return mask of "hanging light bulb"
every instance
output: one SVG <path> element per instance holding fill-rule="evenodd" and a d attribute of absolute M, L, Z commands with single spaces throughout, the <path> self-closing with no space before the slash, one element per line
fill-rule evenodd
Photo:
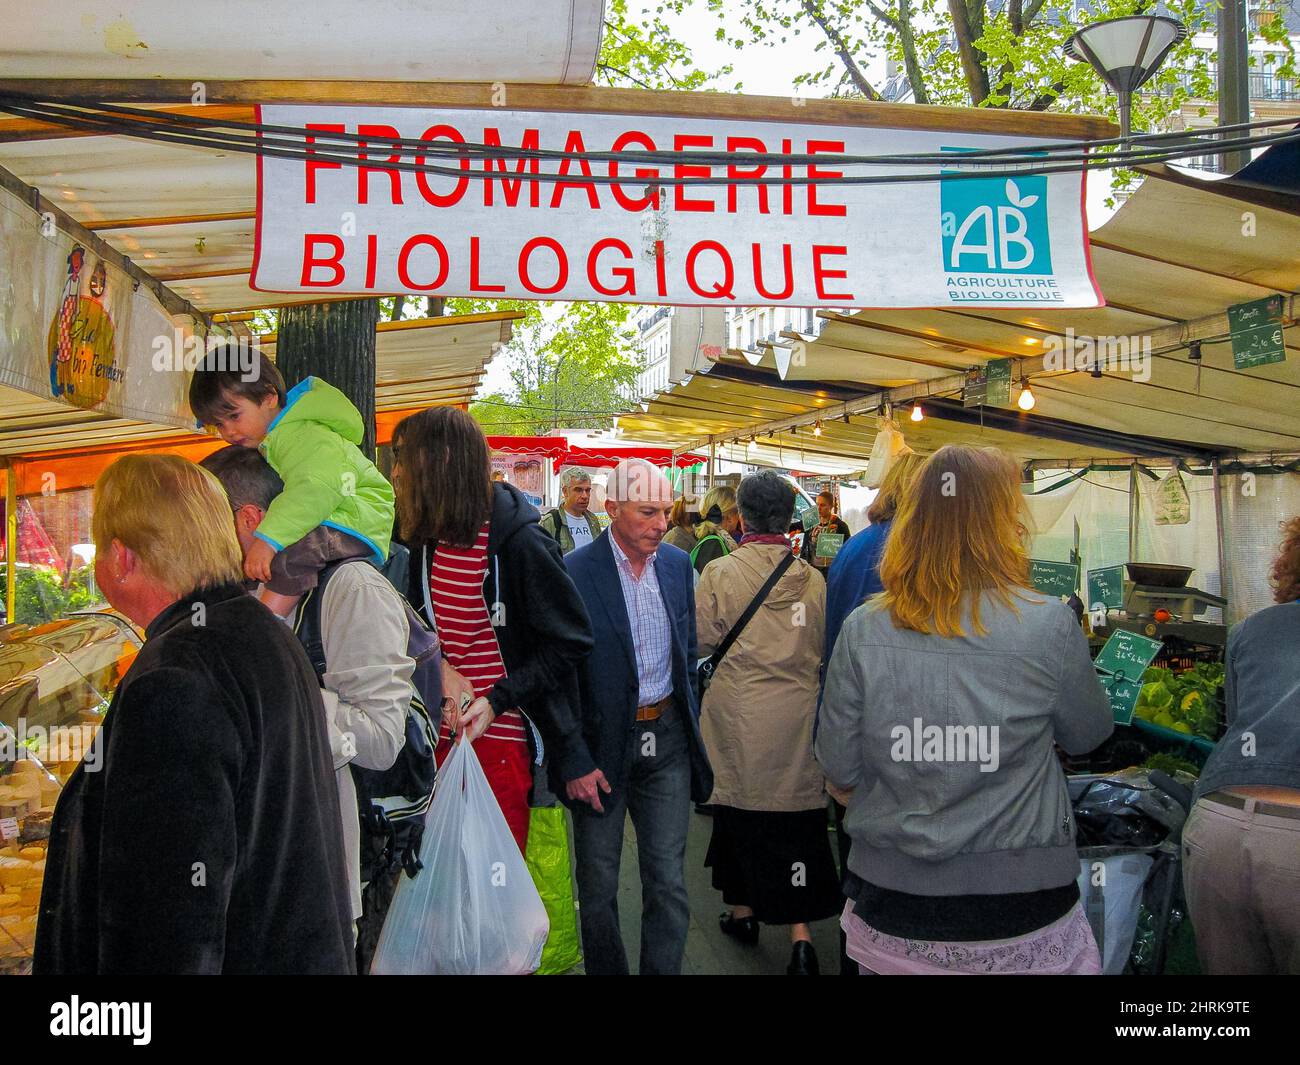
<path fill-rule="evenodd" d="M 1018 408 L 1023 411 L 1031 411 L 1035 406 L 1036 400 L 1030 388 L 1029 382 L 1026 378 L 1022 383 L 1022 389 L 1017 401 Z"/>
<path fill-rule="evenodd" d="M 914 403 L 910 415 L 910 420 L 913 422 L 921 422 L 924 418 L 924 413 L 920 403 Z"/>
<path fill-rule="evenodd" d="M 755 437 L 750 437 L 747 447 L 748 452 L 753 453 L 759 448 Z"/>
<path fill-rule="evenodd" d="M 813 435 L 816 437 L 821 437 L 823 429 L 820 421 L 815 423 L 813 431 Z"/>

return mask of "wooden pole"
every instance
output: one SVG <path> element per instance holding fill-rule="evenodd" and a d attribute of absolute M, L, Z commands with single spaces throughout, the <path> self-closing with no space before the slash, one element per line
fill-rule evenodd
<path fill-rule="evenodd" d="M 379 319 L 379 303 L 376 298 L 287 306 L 279 312 L 276 347 L 276 364 L 290 389 L 308 376 L 316 376 L 340 389 L 361 412 L 365 435 L 359 448 L 373 461 L 375 457 L 376 332 Z"/>
<path fill-rule="evenodd" d="M 16 622 L 17 546 L 18 539 L 17 488 L 17 473 L 12 460 L 8 460 L 6 469 L 5 515 L 6 525 L 5 545 L 6 577 L 5 599 L 6 609 L 6 622 L 11 623 Z"/>

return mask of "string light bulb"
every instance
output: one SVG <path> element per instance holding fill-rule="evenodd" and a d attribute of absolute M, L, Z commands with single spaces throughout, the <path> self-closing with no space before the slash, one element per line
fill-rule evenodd
<path fill-rule="evenodd" d="M 1026 412 L 1032 410 L 1036 404 L 1036 400 L 1030 388 L 1029 382 L 1026 378 L 1022 383 L 1022 388 L 1019 396 L 1017 402 L 1019 409 Z"/>
<path fill-rule="evenodd" d="M 914 403 L 910 415 L 910 421 L 917 423 L 923 421 L 924 417 L 923 409 L 919 403 Z"/>

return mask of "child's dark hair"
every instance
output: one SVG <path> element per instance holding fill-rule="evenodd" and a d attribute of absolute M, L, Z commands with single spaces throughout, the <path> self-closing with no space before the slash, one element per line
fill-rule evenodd
<path fill-rule="evenodd" d="M 189 403 L 195 418 L 203 424 L 213 424 L 218 416 L 233 414 L 233 399 L 239 396 L 259 404 L 266 395 L 276 394 L 280 408 L 286 403 L 286 388 L 279 370 L 258 348 L 239 341 L 227 342 L 215 343 L 200 364 L 196 367 L 189 386 Z"/>

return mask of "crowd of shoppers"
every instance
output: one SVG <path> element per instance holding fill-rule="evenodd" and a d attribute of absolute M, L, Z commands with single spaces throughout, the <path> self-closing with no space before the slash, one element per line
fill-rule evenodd
<path fill-rule="evenodd" d="M 126 456 L 102 474 L 95 495 L 96 576 L 111 604 L 146 631 L 146 644 L 118 688 L 101 733 L 101 772 L 74 772 L 55 809 L 36 950 L 37 972 L 363 972 L 395 882 L 366 872 L 350 768 L 384 770 L 402 751 L 415 664 L 406 649 L 417 621 L 375 563 L 390 539 L 410 556 L 403 587 L 443 654 L 438 762 L 459 742 L 471 742 L 516 843 L 526 852 L 530 803 L 548 785 L 571 810 L 582 943 L 588 974 L 629 972 L 619 913 L 620 866 L 630 817 L 641 884 L 640 973 L 680 973 L 691 918 L 685 879 L 691 804 L 707 804 L 713 830 L 704 862 L 724 903 L 721 931 L 745 945 L 757 942 L 762 924 L 788 927 L 792 976 L 820 972 L 809 924 L 840 913 L 843 973 L 1098 973 L 1100 954 L 1080 903 L 1074 822 L 1058 751 L 1083 755 L 1109 736 L 1113 718 L 1074 613 L 1031 587 L 1019 469 L 996 450 L 953 446 L 894 464 L 857 536 L 850 536 L 828 493 L 800 553 L 790 546 L 796 494 L 787 479 L 764 472 L 709 490 L 695 517 L 653 464 L 629 459 L 610 472 L 604 528 L 589 514 L 590 476 L 575 470 L 564 480 L 564 505 L 544 518 L 512 485 L 493 477 L 486 438 L 468 413 L 436 407 L 403 420 L 392 435 L 394 495 L 372 491 L 364 510 L 322 487 L 322 477 L 372 478 L 352 439 L 355 422 L 326 385 L 241 393 L 216 378 L 197 386 L 207 415 L 232 445 L 196 466 L 174 456 Z M 1185 836 L 1187 894 L 1207 970 L 1238 973 L 1300 970 L 1300 930 L 1291 901 L 1300 828 L 1299 679 L 1285 650 L 1300 638 L 1300 519 L 1290 525 L 1274 574 L 1278 605 L 1234 629 L 1227 649 L 1229 732 L 1206 767 Z M 324 664 L 316 672 L 291 622 L 319 583 Z M 285 543 L 283 531 L 314 520 L 328 532 Z M 828 804 L 841 828 L 839 870 L 828 839 Z M 396 529 L 369 529 L 391 497 Z"/>

